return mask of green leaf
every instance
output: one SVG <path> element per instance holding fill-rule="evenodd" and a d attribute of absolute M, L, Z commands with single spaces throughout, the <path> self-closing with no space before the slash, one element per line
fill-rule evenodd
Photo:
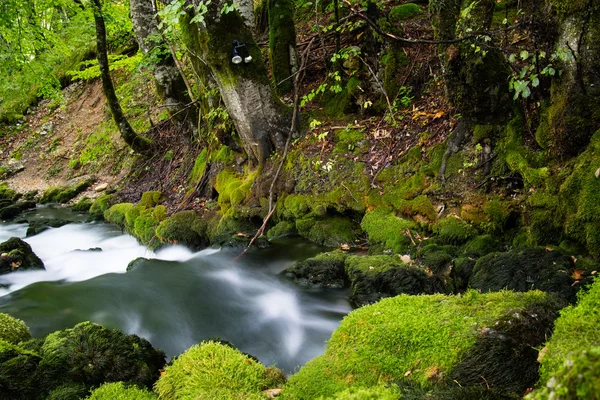
<path fill-rule="evenodd" d="M 522 50 L 520 53 L 520 58 L 523 60 L 527 60 L 529 57 L 529 52 L 526 50 Z"/>

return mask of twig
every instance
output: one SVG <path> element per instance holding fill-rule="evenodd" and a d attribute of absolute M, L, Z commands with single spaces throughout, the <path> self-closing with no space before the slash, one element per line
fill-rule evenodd
<path fill-rule="evenodd" d="M 348 187 L 342 182 L 341 185 L 349 192 L 351 196 L 354 200 L 356 202 L 360 204 L 358 200 L 355 197 Z"/>

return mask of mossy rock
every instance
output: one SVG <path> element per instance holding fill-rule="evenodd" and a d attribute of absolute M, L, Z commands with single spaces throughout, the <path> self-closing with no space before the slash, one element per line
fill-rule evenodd
<path fill-rule="evenodd" d="M 51 390 L 45 400 L 79 400 L 86 397 L 89 393 L 89 389 L 82 383 L 78 383 L 74 382 L 74 383 L 65 384 L 55 389 Z M 118 400 L 118 397 L 113 398 Z"/>
<path fill-rule="evenodd" d="M 89 400 L 156 400 L 157 396 L 146 389 L 137 387 L 132 385 L 128 386 L 121 382 L 105 383 L 97 389 L 93 390 L 89 396 L 84 399 Z"/>
<path fill-rule="evenodd" d="M 89 211 L 93 203 L 93 201 L 87 197 L 82 197 L 77 203 L 72 206 L 72 210 L 75 211 L 81 212 L 85 212 Z"/>
<path fill-rule="evenodd" d="M 20 196 L 17 192 L 13 190 L 8 187 L 8 183 L 1 183 L 0 186 L 0 201 L 7 201 L 10 203 L 12 203 L 18 200 Z"/>
<path fill-rule="evenodd" d="M 42 220 L 34 220 L 30 221 L 26 233 L 26 237 L 30 237 L 36 235 L 45 231 L 50 228 L 56 228 L 64 226 L 71 223 L 72 225 L 73 221 L 62 219 L 44 219 Z"/>
<path fill-rule="evenodd" d="M 43 389 L 38 382 L 36 370 L 41 358 L 38 354 L 0 339 L 0 398 L 8 400 L 36 400 L 42 398 Z"/>
<path fill-rule="evenodd" d="M 554 399 L 586 399 L 595 400 L 600 398 L 600 347 L 593 348 L 569 355 L 562 365 L 542 389 L 536 391 L 525 397 L 528 399 L 543 400 Z"/>
<path fill-rule="evenodd" d="M 254 182 L 255 174 L 250 174 L 239 178 L 234 172 L 227 170 L 223 170 L 217 175 L 215 185 L 215 190 L 219 193 L 218 202 L 221 208 L 221 212 L 224 214 L 232 207 L 236 207 L 242 205 L 250 195 L 251 189 Z"/>
<path fill-rule="evenodd" d="M 433 232 L 436 234 L 435 239 L 443 244 L 456 245 L 461 245 L 476 235 L 476 230 L 469 224 L 460 218 L 453 216 L 449 216 L 433 224 Z"/>
<path fill-rule="evenodd" d="M 14 218 L 20 214 L 24 211 L 29 209 L 33 209 L 36 207 L 36 203 L 33 201 L 20 201 L 13 204 L 0 208 L 0 220 L 6 220 Z"/>
<path fill-rule="evenodd" d="M 15 318 L 7 314 L 0 313 L 0 339 L 12 344 L 19 344 L 20 342 L 24 342 L 31 339 L 29 329 L 23 321 Z"/>
<path fill-rule="evenodd" d="M 360 235 L 361 231 L 359 226 L 349 219 L 339 216 L 333 216 L 321 218 L 304 218 L 296 220 L 296 227 L 300 235 L 313 242 L 328 247 L 338 247 L 345 244 L 346 245 L 353 246 Z"/>
<path fill-rule="evenodd" d="M 587 381 L 585 369 L 589 366 L 588 362 L 596 363 L 598 353 L 597 349 L 600 345 L 600 310 L 598 306 L 600 302 L 600 281 L 596 280 L 587 291 L 580 291 L 577 304 L 564 308 L 555 323 L 554 332 L 546 344 L 545 355 L 541 358 L 540 383 L 542 387 L 552 382 L 552 388 L 547 387 L 546 392 L 557 390 L 556 394 L 563 393 L 570 393 L 572 383 L 577 381 L 576 375 L 571 374 L 577 370 L 581 371 L 585 382 L 581 382 L 581 387 L 586 390 L 599 381 L 597 367 L 592 381 Z M 582 397 L 558 396 L 553 398 L 589 398 Z M 548 398 L 541 395 L 539 398 Z M 582 353 L 588 351 L 587 355 Z M 581 364 L 576 366 L 576 362 Z"/>
<path fill-rule="evenodd" d="M 284 221 L 281 221 L 267 231 L 267 236 L 269 239 L 273 239 L 288 236 L 293 236 L 298 234 L 295 223 L 290 221 Z"/>
<path fill-rule="evenodd" d="M 350 300 L 360 306 L 373 303 L 383 298 L 394 296 L 405 293 L 414 295 L 425 293 L 427 289 L 427 276 L 423 270 L 403 263 L 399 257 L 395 256 L 379 255 L 381 256 L 350 256 L 345 259 L 345 270 L 350 282 L 351 290 Z"/>
<path fill-rule="evenodd" d="M 87 189 L 95 182 L 95 178 L 83 178 L 77 182 L 72 185 L 68 186 L 52 187 L 46 190 L 39 199 L 39 203 L 43 204 L 48 203 L 66 203 L 73 199 L 79 194 Z"/>
<path fill-rule="evenodd" d="M 399 22 L 413 17 L 421 13 L 421 8 L 417 4 L 411 3 L 404 3 L 406 4 L 399 5 L 394 7 L 390 10 L 388 18 L 389 18 L 391 22 Z"/>
<path fill-rule="evenodd" d="M 104 212 L 104 218 L 105 220 L 118 226 L 123 229 L 125 229 L 127 225 L 126 220 L 126 216 L 127 212 L 135 206 L 131 203 L 120 203 L 112 206 L 105 211 Z"/>
<path fill-rule="evenodd" d="M 395 387 L 375 386 L 376 387 L 364 388 L 365 387 L 351 388 L 347 389 L 340 392 L 331 397 L 319 397 L 319 400 L 397 400 L 405 397 L 400 397 L 401 395 L 399 389 Z"/>
<path fill-rule="evenodd" d="M 113 204 L 115 196 L 110 194 L 103 194 L 96 199 L 91 206 L 89 210 L 91 220 L 101 220 L 104 218 L 104 214 Z"/>
<path fill-rule="evenodd" d="M 97 324 L 85 322 L 77 325 L 73 328 L 55 332 L 47 336 L 41 348 L 42 359 L 38 368 L 38 372 L 44 386 L 48 390 L 73 381 L 85 383 L 88 388 L 100 385 L 105 382 L 118 381 L 128 382 L 142 387 L 151 388 L 160 375 L 160 369 L 165 365 L 165 354 L 161 351 L 155 350 L 149 342 L 135 335 L 127 335 L 115 329 L 107 329 Z"/>
<path fill-rule="evenodd" d="M 176 399 L 187 400 L 197 399 L 228 400 L 237 398 L 242 399 L 265 399 L 263 391 L 269 389 L 276 388 L 285 382 L 285 375 L 275 368 L 269 368 L 229 346 L 211 341 L 205 341 L 190 348 L 181 355 L 175 358 L 171 365 L 167 366 L 155 386 L 155 390 L 161 399 L 168 400 Z"/>
<path fill-rule="evenodd" d="M 261 225 L 256 221 L 234 218 L 225 216 L 221 218 L 214 218 L 209 220 L 207 227 L 207 233 L 211 244 L 223 245 L 226 243 L 235 244 L 230 240 L 234 237 L 240 241 L 239 247 L 245 247 L 249 242 Z M 241 243 L 245 240 L 245 244 Z"/>
<path fill-rule="evenodd" d="M 156 229 L 156 236 L 162 243 L 171 244 L 182 244 L 194 250 L 200 250 L 206 247 L 209 242 L 207 234 L 207 222 L 202 217 L 202 215 L 193 211 L 182 211 L 171 216 L 162 221 Z"/>
<path fill-rule="evenodd" d="M 468 257 L 460 257 L 453 260 L 453 276 L 455 288 L 459 293 L 466 291 L 469 286 L 469 281 L 472 275 L 476 264 L 476 260 L 472 258 Z"/>
<path fill-rule="evenodd" d="M 427 244 L 418 250 L 417 255 L 423 266 L 428 268 L 433 274 L 441 274 L 448 271 L 449 267 L 450 267 L 456 251 L 455 247 L 447 245 L 443 246 L 435 244 Z"/>
<path fill-rule="evenodd" d="M 371 246 L 376 245 L 380 245 L 383 251 L 390 251 L 396 254 L 405 254 L 409 248 L 411 244 L 410 238 L 405 235 L 406 231 L 414 228 L 414 222 L 396 217 L 394 213 L 382 207 L 379 207 L 372 211 L 365 214 L 361 223 L 361 228 L 367 233 L 369 242 Z"/>
<path fill-rule="evenodd" d="M 346 258 L 349 257 L 347 253 L 340 251 L 332 251 L 334 252 L 323 253 L 298 263 L 282 272 L 286 276 L 303 285 L 318 287 L 343 287 L 347 280 L 344 267 Z"/>
<path fill-rule="evenodd" d="M 147 208 L 152 208 L 158 205 L 164 201 L 164 195 L 159 191 L 149 191 L 143 193 L 140 202 L 137 204 Z"/>
<path fill-rule="evenodd" d="M 33 251 L 30 245 L 19 238 L 13 237 L 0 244 L 0 275 L 16 271 L 35 270 L 45 269 L 43 262 Z"/>
<path fill-rule="evenodd" d="M 542 290 L 558 294 L 562 298 L 568 301 L 574 301 L 581 282 L 576 283 L 572 276 L 575 265 L 571 257 L 565 255 L 558 251 L 549 251 L 544 248 L 530 248 L 526 249 L 514 250 L 504 253 L 491 253 L 479 259 L 476 264 L 469 285 L 474 288 L 484 292 L 495 291 L 506 289 L 518 291 L 526 291 L 534 289 Z"/>
<path fill-rule="evenodd" d="M 463 253 L 465 257 L 479 258 L 491 253 L 498 252 L 502 250 L 502 246 L 493 236 L 489 235 L 482 235 L 478 236 L 466 243 Z"/>
<path fill-rule="evenodd" d="M 484 294 L 470 291 L 461 296 L 430 295 L 426 296 L 402 295 L 360 308 L 347 315 L 329 340 L 324 354 L 310 361 L 289 379 L 282 394 L 283 399 L 313 399 L 322 396 L 326 398 L 353 387 L 372 387 L 393 383 L 403 387 L 415 386 L 427 392 L 439 388 L 440 393 L 459 386 L 466 389 L 489 390 L 501 395 L 507 393 L 515 397 L 521 396 L 537 379 L 537 353 L 534 348 L 542 343 L 550 332 L 553 321 L 561 304 L 551 295 L 536 291 L 525 293 L 503 292 Z"/>

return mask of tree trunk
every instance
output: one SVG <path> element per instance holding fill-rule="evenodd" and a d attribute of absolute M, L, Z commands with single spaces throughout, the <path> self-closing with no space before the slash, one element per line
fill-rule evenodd
<path fill-rule="evenodd" d="M 154 64 L 151 68 L 155 81 L 158 94 L 162 99 L 170 115 L 193 132 L 196 132 L 197 109 L 189 104 L 193 101 L 187 92 L 186 84 L 168 47 L 158 29 L 158 25 L 154 16 L 155 12 L 152 0 L 130 0 L 130 14 L 136 39 L 144 55 L 150 54 Z"/>
<path fill-rule="evenodd" d="M 124 115 L 118 99 L 116 95 L 113 83 L 110 74 L 107 54 L 106 29 L 103 15 L 100 0 L 93 0 L 94 17 L 95 19 L 98 60 L 100 69 L 103 88 L 110 110 L 114 120 L 120 131 L 122 138 L 130 148 L 139 153 L 147 155 L 151 153 L 153 148 L 153 142 L 150 140 L 137 134 L 133 129 Z"/>
<path fill-rule="evenodd" d="M 293 74 L 297 71 L 298 65 L 298 55 L 296 49 L 296 34 L 293 17 L 293 4 L 291 0 L 268 0 L 269 42 L 269 56 L 274 86 L 279 94 L 284 94 L 289 92 L 292 88 Z"/>
<path fill-rule="evenodd" d="M 222 3 L 214 0 L 208 7 L 208 12 L 204 15 L 206 28 L 201 34 L 201 44 L 203 51 L 203 58 L 208 65 L 219 88 L 222 98 L 251 163 L 257 163 L 261 168 L 272 150 L 284 148 L 291 124 L 291 111 L 283 105 L 272 89 L 260 50 L 253 39 L 251 31 L 237 11 L 221 14 Z M 245 44 L 252 58 L 250 63 L 232 64 L 232 43 L 235 39 Z"/>

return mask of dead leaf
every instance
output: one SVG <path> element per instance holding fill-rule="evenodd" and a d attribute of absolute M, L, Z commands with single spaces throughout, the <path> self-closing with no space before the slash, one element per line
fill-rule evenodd
<path fill-rule="evenodd" d="M 595 177 L 598 178 L 600 178 L 600 168 L 598 168 L 595 173 Z"/>
<path fill-rule="evenodd" d="M 445 114 L 445 112 L 443 111 L 439 111 L 437 112 L 433 115 L 433 119 L 436 120 L 442 118 Z"/>
<path fill-rule="evenodd" d="M 369 266 L 370 271 L 371 270 L 375 269 L 375 267 L 373 266 Z"/>
<path fill-rule="evenodd" d="M 408 377 L 412 372 L 412 370 L 409 370 L 404 373 L 404 377 Z"/>
<path fill-rule="evenodd" d="M 573 268 L 571 277 L 575 280 L 578 281 L 584 278 L 584 274 L 583 276 L 584 270 L 580 269 L 574 269 Z"/>
<path fill-rule="evenodd" d="M 351 247 L 347 244 L 342 244 L 340 247 L 341 250 L 349 250 L 350 248 Z"/>
<path fill-rule="evenodd" d="M 411 258 L 410 255 L 402 255 L 401 258 L 402 262 L 406 264 L 409 264 L 411 262 Z"/>
<path fill-rule="evenodd" d="M 280 388 L 276 388 L 274 389 L 269 389 L 262 392 L 269 398 L 274 398 L 279 396 L 279 394 L 284 390 Z"/>
<path fill-rule="evenodd" d="M 577 263 L 577 259 L 578 260 L 575 256 L 571 256 L 572 259 L 574 263 Z"/>

